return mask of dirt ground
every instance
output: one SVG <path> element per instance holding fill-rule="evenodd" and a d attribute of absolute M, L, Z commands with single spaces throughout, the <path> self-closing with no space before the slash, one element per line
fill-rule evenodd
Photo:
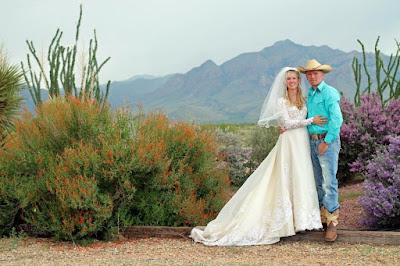
<path fill-rule="evenodd" d="M 374 265 L 378 264 L 391 265 L 400 265 L 400 246 L 386 246 L 354 245 L 339 243 L 328 244 L 324 243 L 292 242 L 284 242 L 272 245 L 241 247 L 208 247 L 194 242 L 188 239 L 177 240 L 173 239 L 159 239 L 155 238 L 141 239 L 119 242 L 100 242 L 84 247 L 80 246 L 75 247 L 70 243 L 54 243 L 47 239 L 40 239 L 26 238 L 15 244 L 16 239 L 0 239 L 0 265 L 7 265 L 272 265 L 280 265 L 284 264 L 293 265 Z"/>
<path fill-rule="evenodd" d="M 339 188 L 339 200 L 340 208 L 339 223 L 338 228 L 343 229 L 365 229 L 367 228 L 360 223 L 360 217 L 364 216 L 364 212 L 362 208 L 359 203 L 359 199 L 363 194 L 362 183 L 355 184 L 342 187 Z"/>

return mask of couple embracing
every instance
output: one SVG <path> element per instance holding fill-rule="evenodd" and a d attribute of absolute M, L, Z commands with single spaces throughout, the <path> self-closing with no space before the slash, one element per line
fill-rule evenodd
<path fill-rule="evenodd" d="M 335 241 L 337 237 L 337 228 L 339 212 L 338 193 L 338 183 L 336 177 L 340 144 L 339 133 L 342 122 L 342 114 L 339 106 L 340 96 L 336 89 L 326 84 L 323 80 L 325 74 L 331 71 L 331 67 L 327 65 L 322 65 L 313 59 L 308 61 L 305 67 L 292 68 L 286 67 L 279 72 L 265 100 L 258 123 L 261 127 L 278 126 L 281 133 L 275 146 L 266 158 L 222 209 L 217 217 L 204 228 L 199 227 L 193 228 L 190 237 L 207 245 L 234 246 L 272 244 L 278 242 L 280 238 L 295 235 L 295 233 L 307 230 L 325 229 L 325 241 Z M 304 74 L 312 87 L 307 90 L 300 72 Z"/>

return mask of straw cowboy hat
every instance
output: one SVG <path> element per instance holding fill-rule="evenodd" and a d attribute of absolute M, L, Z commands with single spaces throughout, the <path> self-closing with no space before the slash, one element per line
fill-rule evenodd
<path fill-rule="evenodd" d="M 307 71 L 316 70 L 320 70 L 324 72 L 324 73 L 328 73 L 332 70 L 331 66 L 327 65 L 321 65 L 317 60 L 313 59 L 312 59 L 308 61 L 305 68 L 298 66 L 298 70 L 302 73 L 306 73 Z"/>

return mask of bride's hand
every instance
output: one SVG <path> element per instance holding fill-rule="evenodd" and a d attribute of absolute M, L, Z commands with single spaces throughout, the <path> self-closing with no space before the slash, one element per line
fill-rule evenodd
<path fill-rule="evenodd" d="M 281 135 L 282 134 L 287 130 L 283 128 L 284 127 L 278 126 L 278 129 Z"/>
<path fill-rule="evenodd" d="M 319 125 L 319 126 L 323 127 L 323 124 L 327 124 L 328 122 L 327 117 L 323 117 L 320 115 L 316 115 L 318 116 L 314 116 L 313 119 L 313 124 Z"/>

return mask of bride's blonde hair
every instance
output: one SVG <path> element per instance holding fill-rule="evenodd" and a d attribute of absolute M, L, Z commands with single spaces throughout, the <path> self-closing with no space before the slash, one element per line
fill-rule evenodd
<path fill-rule="evenodd" d="M 296 74 L 298 78 L 299 81 L 297 93 L 297 98 L 298 100 L 297 105 L 295 102 L 291 101 L 290 97 L 288 95 L 287 91 L 286 92 L 285 97 L 292 106 L 296 106 L 300 109 L 302 109 L 305 104 L 306 100 L 303 96 L 302 91 L 302 89 L 300 85 L 301 83 L 301 76 L 299 71 L 291 69 L 286 72 L 285 79 L 285 83 L 288 76 L 291 72 Z M 287 87 L 286 86 L 286 91 L 287 89 Z"/>

